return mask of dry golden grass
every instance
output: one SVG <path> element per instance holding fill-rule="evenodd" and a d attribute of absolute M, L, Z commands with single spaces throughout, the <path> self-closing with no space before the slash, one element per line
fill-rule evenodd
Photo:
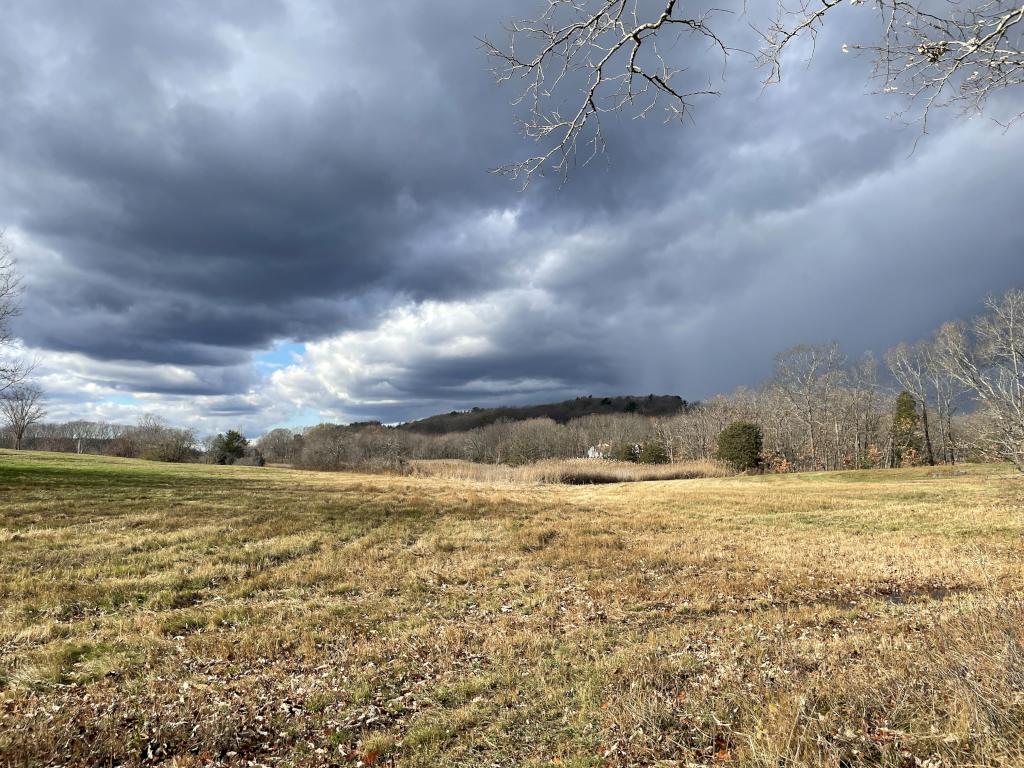
<path fill-rule="evenodd" d="M 696 461 L 657 465 L 595 459 L 564 459 L 560 460 L 545 460 L 522 466 L 482 464 L 460 460 L 419 460 L 410 462 L 410 473 L 415 476 L 434 477 L 450 480 L 468 480 L 491 484 L 556 484 L 579 485 L 724 477 L 734 474 L 725 465 L 711 461 Z"/>
<path fill-rule="evenodd" d="M 271 469 L 162 465 L 109 459 L 0 452 L 0 764 L 6 765 L 573 766 L 1024 766 L 1024 482 L 998 467 L 732 478 L 594 486 L 487 484 L 425 477 L 334 475 Z"/>

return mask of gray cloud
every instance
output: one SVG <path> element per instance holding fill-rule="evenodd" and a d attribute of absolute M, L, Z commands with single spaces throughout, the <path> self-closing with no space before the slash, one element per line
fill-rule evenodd
<path fill-rule="evenodd" d="M 839 53 L 840 43 L 871 30 L 854 11 L 820 38 L 812 66 L 790 60 L 783 85 L 765 90 L 740 54 L 731 57 L 721 99 L 701 102 L 691 124 L 607 120 L 609 156 L 574 172 L 567 186 L 545 180 L 525 192 L 485 171 L 531 150 L 511 130 L 510 92 L 494 89 L 474 36 L 497 31 L 500 16 L 530 12 L 528 0 L 499 8 L 466 0 L 411 7 L 400 0 L 341 5 L 313 0 L 68 4 L 15 1 L 0 37 L 0 84 L 7 107 L 0 129 L 0 206 L 15 235 L 30 288 L 19 332 L 28 346 L 44 351 L 51 383 L 69 412 L 77 402 L 94 409 L 114 392 L 146 396 L 139 407 L 181 413 L 189 397 L 211 424 L 279 422 L 293 412 L 399 419 L 447 408 L 613 391 L 676 392 L 691 399 L 764 378 L 774 352 L 798 341 L 838 337 L 852 354 L 922 334 L 943 319 L 971 314 L 984 294 L 1024 281 L 1024 225 L 1012 210 L 1021 196 L 1019 131 L 1004 135 L 992 125 L 940 121 L 911 154 L 919 132 L 886 117 L 896 104 L 865 93 L 869 62 Z M 285 339 L 309 345 L 302 358 L 265 379 L 251 357 Z M 695 78 L 717 70 L 706 50 L 692 52 Z"/>

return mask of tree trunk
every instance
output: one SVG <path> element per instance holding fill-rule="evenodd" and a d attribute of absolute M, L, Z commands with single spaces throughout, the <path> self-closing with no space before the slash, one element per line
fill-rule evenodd
<path fill-rule="evenodd" d="M 818 469 L 816 459 L 816 442 L 812 417 L 809 413 L 808 418 L 808 436 L 811 464 L 810 471 L 815 471 Z"/>
<path fill-rule="evenodd" d="M 947 437 L 946 437 L 949 447 L 950 464 L 955 466 L 957 459 L 956 453 L 957 448 L 953 434 L 951 418 L 947 413 L 945 428 Z"/>
<path fill-rule="evenodd" d="M 933 448 L 929 430 L 928 413 L 927 407 L 922 397 L 922 423 L 924 435 L 926 455 L 927 461 L 930 466 L 934 466 L 935 462 Z"/>
<path fill-rule="evenodd" d="M 834 421 L 835 456 L 834 454 L 834 469 L 838 471 L 841 468 L 842 447 L 840 443 L 840 425 L 837 417 Z"/>
<path fill-rule="evenodd" d="M 944 409 L 940 399 L 938 407 L 939 428 L 940 448 L 941 460 L 944 465 L 950 463 L 949 456 L 949 448 L 947 440 L 947 433 L 945 427 Z"/>
<path fill-rule="evenodd" d="M 884 453 L 883 464 L 886 468 L 891 469 L 896 468 L 897 463 L 896 458 L 895 440 L 891 434 L 887 439 Z"/>

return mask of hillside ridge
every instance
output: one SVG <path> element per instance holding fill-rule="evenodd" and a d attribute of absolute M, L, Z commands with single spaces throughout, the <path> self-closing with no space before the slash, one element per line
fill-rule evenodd
<path fill-rule="evenodd" d="M 521 421 L 536 418 L 550 418 L 558 423 L 563 424 L 575 418 L 589 415 L 634 413 L 649 417 L 674 415 L 691 404 L 677 395 L 650 395 L 623 395 L 606 397 L 584 396 L 556 403 L 488 408 L 474 408 L 464 411 L 452 411 L 401 424 L 398 428 L 416 433 L 434 435 L 468 431 L 502 421 Z"/>

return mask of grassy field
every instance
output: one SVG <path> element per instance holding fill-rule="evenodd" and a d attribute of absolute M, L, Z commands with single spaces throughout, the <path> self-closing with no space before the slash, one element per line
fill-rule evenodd
<path fill-rule="evenodd" d="M 705 479 L 598 486 L 498 485 L 424 477 L 332 475 L 273 469 L 162 465 L 112 459 L 0 452 L 0 765 L 103 765 L 690 766 L 1022 766 L 1024 753 L 1024 482 L 997 467 Z"/>

